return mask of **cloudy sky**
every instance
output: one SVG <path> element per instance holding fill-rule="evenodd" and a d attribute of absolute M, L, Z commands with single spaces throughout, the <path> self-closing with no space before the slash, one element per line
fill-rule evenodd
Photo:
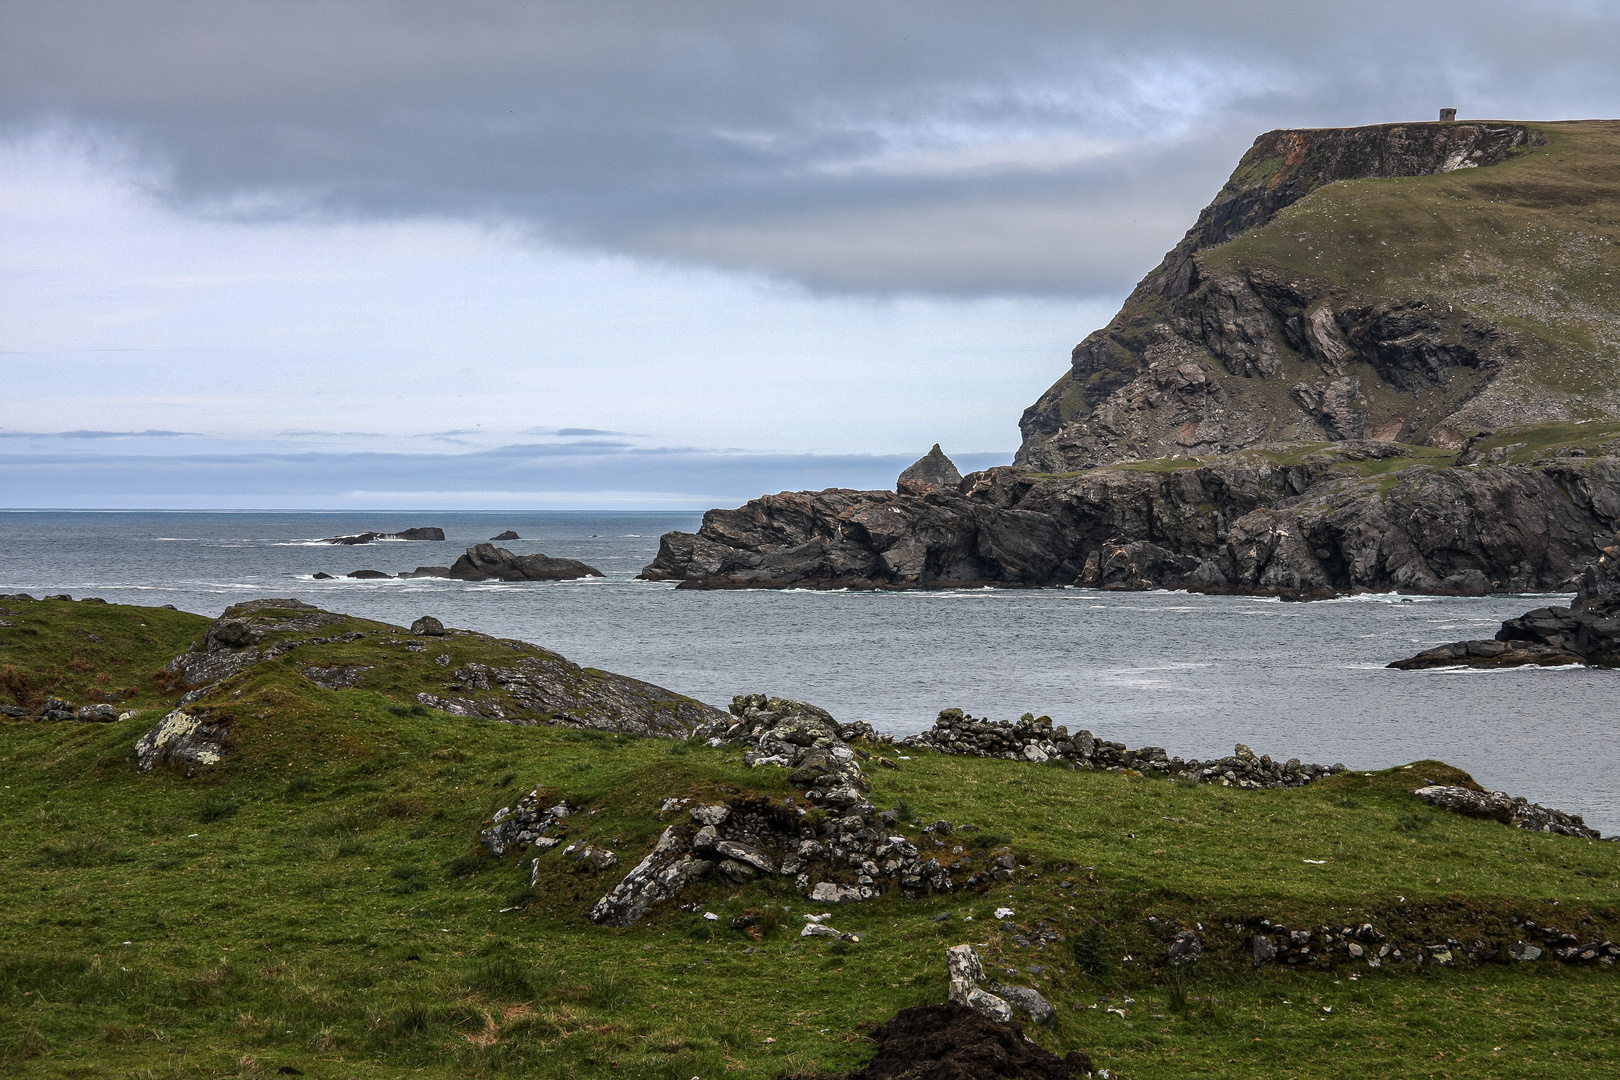
<path fill-rule="evenodd" d="M 0 506 L 705 507 L 781 488 L 879 485 L 937 440 L 966 467 L 1011 460 L 1018 413 L 1064 370 L 1071 345 L 1109 317 L 1132 284 L 1172 245 L 1260 131 L 1430 118 L 1448 104 L 1465 117 L 1558 118 L 1620 116 L 1620 3 L 1586 3 L 924 2 L 314 2 L 0 0 Z"/>

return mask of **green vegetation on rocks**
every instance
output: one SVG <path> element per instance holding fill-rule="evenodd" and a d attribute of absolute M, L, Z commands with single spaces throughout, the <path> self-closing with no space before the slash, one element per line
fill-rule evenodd
<path fill-rule="evenodd" d="M 1620 935 L 1620 847 L 1436 811 L 1408 793 L 1426 783 L 1468 785 L 1465 775 L 1437 762 L 1345 773 L 1292 789 L 1240 790 L 879 744 L 864 748 L 870 799 L 904 811 L 906 833 L 977 858 L 1010 851 L 1012 880 L 911 899 L 815 907 L 781 876 L 742 886 L 707 878 L 623 931 L 592 926 L 591 905 L 654 844 L 668 799 L 777 802 L 800 795 L 786 769 L 744 765 L 736 748 L 583 728 L 502 721 L 419 706 L 399 628 L 325 648 L 372 668 L 378 681 L 323 688 L 303 674 L 300 650 L 244 668 L 187 708 L 230 711 L 231 751 L 216 765 L 187 778 L 168 769 L 141 774 L 134 742 L 172 708 L 177 691 L 155 676 L 211 623 L 199 616 L 107 604 L 3 600 L 7 701 L 87 700 L 92 692 L 136 715 L 104 723 L 13 719 L 0 728 L 0 1062 L 18 1076 L 770 1076 L 848 1070 L 872 1052 L 864 1035 L 903 1006 L 945 1001 L 947 946 L 974 943 L 992 979 L 1035 988 L 1058 1008 L 1052 1028 L 1028 1025 L 1031 1035 L 1060 1055 L 1077 1048 L 1124 1077 L 1369 1075 L 1591 1077 L 1619 1053 L 1614 966 L 1557 958 L 1564 933 L 1581 944 Z M 488 857 L 475 838 L 497 809 L 536 789 L 578 808 L 565 839 L 620 853 L 608 872 L 547 852 Z M 1376 967 L 1350 955 L 1341 931 L 1367 924 L 1410 957 Z M 1314 951 L 1253 966 L 1254 935 L 1308 933 Z M 512 643 L 453 633 L 447 644 L 486 664 Z M 1203 940 L 1196 963 L 1171 966 L 1166 949 L 1176 935 L 1191 931 Z M 805 914 L 858 938 L 799 937 Z M 1546 949 L 1535 962 L 1504 962 L 1501 949 L 1521 941 Z M 946 819 L 954 832 L 919 834 L 920 825 Z"/>

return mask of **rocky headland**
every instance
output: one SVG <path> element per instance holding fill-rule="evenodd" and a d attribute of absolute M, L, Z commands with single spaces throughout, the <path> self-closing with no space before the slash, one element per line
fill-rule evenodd
<path fill-rule="evenodd" d="M 1466 594 L 1570 589 L 1620 521 L 1620 459 L 1549 445 L 1546 455 L 1521 462 L 1456 464 L 1455 456 L 1389 442 L 1364 441 L 1267 446 L 1214 459 L 1127 463 L 1058 476 L 1015 465 L 971 474 L 955 486 L 912 493 L 834 489 L 763 496 L 736 510 L 710 510 L 697 534 L 667 533 L 643 579 L 677 581 L 684 588 L 895 588 L 1083 586 L 1110 589 L 1174 588 L 1311 597 L 1362 590 Z M 1497 444 L 1482 439 L 1471 447 L 1486 454 Z"/>
<path fill-rule="evenodd" d="M 1111 323 L 1075 347 L 1069 371 L 1024 414 L 1016 464 L 961 478 L 937 446 L 888 492 L 835 489 L 764 496 L 734 510 L 710 510 L 697 534 L 669 533 L 643 577 L 695 588 L 887 588 L 1070 585 L 1270 593 L 1305 598 L 1366 589 L 1469 594 L 1570 589 L 1620 521 L 1620 382 L 1606 376 L 1619 354 L 1616 294 L 1601 283 L 1620 266 L 1620 229 L 1606 210 L 1620 184 L 1620 122 L 1442 123 L 1271 132 L 1260 137 L 1186 236 L 1139 285 Z"/>
<path fill-rule="evenodd" d="M 1412 657 L 1391 663 L 1388 667 L 1406 670 L 1449 667 L 1503 668 L 1507 667 L 1583 665 L 1608 668 L 1620 667 L 1620 533 L 1584 571 L 1572 605 L 1542 607 L 1503 622 L 1494 639 L 1454 642 L 1423 651 Z"/>

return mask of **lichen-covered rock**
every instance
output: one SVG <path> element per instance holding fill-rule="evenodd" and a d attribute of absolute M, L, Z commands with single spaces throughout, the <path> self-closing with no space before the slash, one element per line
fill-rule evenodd
<path fill-rule="evenodd" d="M 134 745 L 140 770 L 147 773 L 158 767 L 183 769 L 188 778 L 201 768 L 218 764 L 224 757 L 228 748 L 228 732 L 226 724 L 176 710 L 166 715 Z"/>
<path fill-rule="evenodd" d="M 417 636 L 444 636 L 446 632 L 442 622 L 433 616 L 422 616 L 413 622 L 410 627 L 411 633 Z"/>
<path fill-rule="evenodd" d="M 652 851 L 607 894 L 597 901 L 588 916 L 594 924 L 625 928 L 638 920 L 655 904 L 674 896 L 685 886 L 711 870 L 712 862 L 692 857 L 687 851 L 686 838 L 676 826 L 665 830 Z"/>

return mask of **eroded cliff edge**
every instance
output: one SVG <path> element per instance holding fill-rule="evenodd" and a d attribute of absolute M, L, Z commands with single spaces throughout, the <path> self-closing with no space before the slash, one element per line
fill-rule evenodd
<path fill-rule="evenodd" d="M 1018 462 L 1055 472 L 1178 453 L 1215 454 L 1279 440 L 1372 438 L 1454 447 L 1483 430 L 1530 423 L 1619 419 L 1620 301 L 1613 286 L 1620 271 L 1620 123 L 1589 121 L 1553 124 L 1443 123 L 1272 132 L 1260 137 L 1187 235 L 1140 283 L 1112 321 L 1076 346 L 1069 370 L 1024 414 Z"/>
<path fill-rule="evenodd" d="M 971 474 L 956 487 L 919 494 L 835 489 L 764 496 L 734 510 L 710 510 L 697 534 L 667 533 L 643 579 L 676 580 L 687 588 L 935 588 L 968 585 L 1026 586 L 1078 585 L 1123 589 L 1168 587 L 1309 596 L 1359 590 L 1468 593 L 1569 590 L 1620 522 L 1620 425 L 1569 425 L 1566 441 L 1506 432 L 1474 442 L 1461 455 L 1376 441 L 1268 446 L 1203 462 L 1168 459 L 1052 476 L 1014 465 Z"/>

